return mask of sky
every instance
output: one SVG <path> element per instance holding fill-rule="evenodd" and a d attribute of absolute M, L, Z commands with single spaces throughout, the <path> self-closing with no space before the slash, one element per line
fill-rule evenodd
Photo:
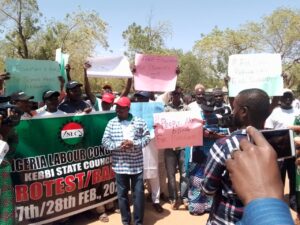
<path fill-rule="evenodd" d="M 204 0 L 109 0 L 38 0 L 40 10 L 47 19 L 54 18 L 62 21 L 66 14 L 76 11 L 79 7 L 83 10 L 94 10 L 98 12 L 100 16 L 108 25 L 108 39 L 109 47 L 108 52 L 102 49 L 98 50 L 101 54 L 109 54 L 109 50 L 116 54 L 122 54 L 126 49 L 122 36 L 122 32 L 126 30 L 128 26 L 134 22 L 144 27 L 148 25 L 150 16 L 154 26 L 160 22 L 162 22 L 170 24 L 172 36 L 166 39 L 166 47 L 171 48 L 182 49 L 186 51 L 192 50 L 195 42 L 201 38 L 201 34 L 209 34 L 215 26 L 221 29 L 229 28 L 233 29 L 237 29 L 242 25 L 248 22 L 260 22 L 262 17 L 270 15 L 274 10 L 280 7 L 295 9 L 300 9 L 300 0 Z"/>

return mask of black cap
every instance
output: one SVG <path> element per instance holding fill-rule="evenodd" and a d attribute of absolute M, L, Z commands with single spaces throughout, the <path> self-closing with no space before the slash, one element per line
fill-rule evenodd
<path fill-rule="evenodd" d="M 52 96 L 56 96 L 56 97 L 60 96 L 60 93 L 57 91 L 49 90 L 45 92 L 44 91 L 43 98 L 45 100 L 51 98 Z"/>
<path fill-rule="evenodd" d="M 223 95 L 224 93 L 221 88 L 214 88 L 212 92 L 214 95 Z"/>
<path fill-rule="evenodd" d="M 68 83 L 67 81 L 66 88 L 67 89 L 72 89 L 78 86 L 81 86 L 79 87 L 84 86 L 82 84 L 76 81 L 69 81 Z"/>
<path fill-rule="evenodd" d="M 19 92 L 15 92 L 10 95 L 12 101 L 16 101 L 27 100 L 34 99 L 34 96 L 29 96 L 24 93 L 26 92 L 20 91 Z"/>
<path fill-rule="evenodd" d="M 11 98 L 10 96 L 0 96 L 0 103 L 2 103 L 9 102 Z"/>
<path fill-rule="evenodd" d="M 136 96 L 140 96 L 148 98 L 150 98 L 151 94 L 150 92 L 144 91 L 138 91 L 133 95 Z"/>

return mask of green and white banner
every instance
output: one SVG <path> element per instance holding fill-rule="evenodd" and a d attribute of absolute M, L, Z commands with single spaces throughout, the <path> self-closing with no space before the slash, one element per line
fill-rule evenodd
<path fill-rule="evenodd" d="M 16 149 L 15 158 L 12 164 L 15 198 L 16 220 L 16 224 L 42 224 L 51 222 L 95 207 L 106 203 L 116 197 L 116 187 L 114 173 L 111 168 L 112 159 L 109 151 L 105 150 L 101 145 L 102 136 L 105 128 L 109 120 L 116 115 L 113 113 L 92 113 L 85 115 L 75 115 L 63 117 L 40 118 L 21 121 L 20 125 L 16 128 L 19 140 Z"/>

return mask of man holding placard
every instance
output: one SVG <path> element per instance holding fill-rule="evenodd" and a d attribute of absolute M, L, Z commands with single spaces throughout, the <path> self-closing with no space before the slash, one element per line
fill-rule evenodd
<path fill-rule="evenodd" d="M 165 150 L 165 162 L 167 173 L 168 180 L 169 198 L 171 205 L 171 207 L 174 211 L 178 209 L 181 203 L 185 203 L 184 204 L 187 210 L 188 206 L 188 179 L 186 176 L 184 161 L 185 153 L 183 146 L 178 148 L 168 149 Z M 181 99 L 182 95 L 182 90 L 178 85 L 171 94 L 171 101 L 165 108 L 165 112 L 189 111 L 188 106 L 183 103 Z M 180 182 L 179 186 L 180 190 L 180 196 L 179 198 L 177 189 L 175 174 L 178 166 L 180 175 Z"/>

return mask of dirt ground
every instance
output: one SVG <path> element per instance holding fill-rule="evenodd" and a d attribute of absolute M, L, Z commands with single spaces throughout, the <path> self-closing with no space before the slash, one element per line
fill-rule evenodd
<path fill-rule="evenodd" d="M 208 217 L 208 213 L 202 216 L 194 216 L 190 215 L 188 211 L 185 210 L 183 205 L 177 210 L 172 210 L 169 203 L 163 202 L 162 207 L 164 208 L 164 212 L 160 214 L 155 212 L 153 208 L 152 209 L 152 204 L 146 201 L 144 221 L 144 225 L 201 225 L 205 225 Z M 78 215 L 74 218 L 73 216 L 74 225 L 122 225 L 121 220 L 120 214 L 114 213 L 109 215 L 109 222 L 105 223 L 99 221 L 96 215 L 90 216 L 88 219 L 86 215 Z M 296 219 L 296 213 L 291 210 L 293 218 Z M 288 193 L 288 186 L 286 184 L 285 193 Z"/>
<path fill-rule="evenodd" d="M 206 224 L 207 218 L 208 218 L 208 214 L 201 216 L 194 216 L 190 215 L 188 211 L 184 209 L 183 205 L 177 210 L 172 210 L 169 203 L 165 203 L 163 202 L 162 206 L 164 209 L 163 213 L 159 214 L 152 208 L 152 203 L 146 202 L 145 212 L 144 217 L 144 225 L 190 225 L 195 224 L 199 225 Z M 86 225 L 84 224 L 93 225 L 122 225 L 121 221 L 121 217 L 119 213 L 114 213 L 109 215 L 109 222 L 105 223 L 99 221 L 96 215 L 90 218 L 85 215 L 76 216 L 76 221 L 74 225 Z M 132 206 L 131 209 L 132 211 Z"/>

